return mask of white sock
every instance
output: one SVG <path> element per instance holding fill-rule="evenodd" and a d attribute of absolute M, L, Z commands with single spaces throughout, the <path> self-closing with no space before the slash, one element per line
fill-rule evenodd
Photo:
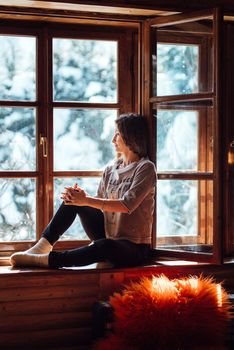
<path fill-rule="evenodd" d="M 10 258 L 10 262 L 12 266 L 31 266 L 48 267 L 48 261 L 49 253 L 43 254 L 33 254 L 26 252 L 16 252 L 18 253 L 14 253 Z"/>
<path fill-rule="evenodd" d="M 53 246 L 43 237 L 39 239 L 39 240 L 36 244 L 26 251 L 25 252 L 25 253 L 34 254 L 45 254 L 51 252 L 51 251 L 53 248 Z"/>

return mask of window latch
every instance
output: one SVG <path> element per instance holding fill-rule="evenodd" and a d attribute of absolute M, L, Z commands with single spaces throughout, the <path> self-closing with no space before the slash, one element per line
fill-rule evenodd
<path fill-rule="evenodd" d="M 42 147 L 43 156 L 45 159 L 48 155 L 48 150 L 47 137 L 40 135 L 40 144 Z"/>

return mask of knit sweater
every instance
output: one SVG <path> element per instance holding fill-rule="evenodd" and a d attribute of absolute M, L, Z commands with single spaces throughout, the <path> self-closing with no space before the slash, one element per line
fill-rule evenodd
<path fill-rule="evenodd" d="M 97 196 L 101 198 L 114 199 L 119 199 L 128 210 L 128 213 L 112 212 L 104 212 L 106 237 L 113 239 L 126 239 L 135 243 L 147 244 L 151 244 L 151 238 L 154 207 L 154 202 L 156 179 L 156 170 L 154 164 L 146 158 L 141 158 L 140 160 L 121 168 L 121 161 L 116 161 L 112 166 L 108 166 L 104 172 L 98 189 Z"/>

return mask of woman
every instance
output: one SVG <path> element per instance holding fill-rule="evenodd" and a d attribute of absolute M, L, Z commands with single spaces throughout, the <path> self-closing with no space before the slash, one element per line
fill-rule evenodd
<path fill-rule="evenodd" d="M 74 266 L 81 266 L 102 261 L 108 261 L 117 266 L 135 266 L 143 263 L 149 254 L 151 241 L 151 234 L 153 218 L 156 176 L 155 165 L 147 158 L 147 149 L 148 131 L 146 118 L 136 114 L 126 114 L 119 117 L 116 121 L 116 129 L 112 141 L 119 157 L 112 166 L 107 166 L 100 182 L 96 197 L 92 197 L 76 184 L 72 187 L 67 187 L 61 196 L 63 203 L 43 233 L 41 238 L 33 247 L 26 251 L 13 254 L 10 259 L 13 266 L 37 266 L 55 268 Z M 75 249 L 61 252 L 52 251 L 53 246 L 58 239 L 72 225 L 77 213 L 85 231 L 92 242 L 90 245 Z"/>

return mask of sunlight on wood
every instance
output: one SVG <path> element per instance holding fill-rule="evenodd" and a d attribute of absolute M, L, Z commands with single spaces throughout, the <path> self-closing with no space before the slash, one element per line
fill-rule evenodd
<path fill-rule="evenodd" d="M 217 284 L 216 288 L 217 292 L 217 301 L 218 307 L 222 307 L 223 303 L 222 302 L 222 289 L 220 284 Z"/>

